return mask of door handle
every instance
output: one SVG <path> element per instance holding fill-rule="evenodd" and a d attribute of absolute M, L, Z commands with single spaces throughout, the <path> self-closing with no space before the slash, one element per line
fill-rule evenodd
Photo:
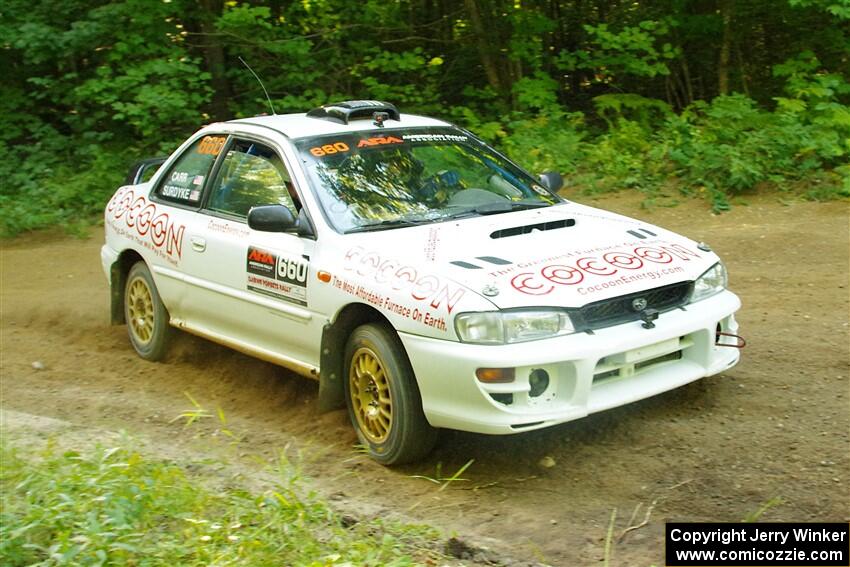
<path fill-rule="evenodd" d="M 193 250 L 199 252 L 203 252 L 206 247 L 206 240 L 200 237 L 191 237 L 191 243 Z"/>

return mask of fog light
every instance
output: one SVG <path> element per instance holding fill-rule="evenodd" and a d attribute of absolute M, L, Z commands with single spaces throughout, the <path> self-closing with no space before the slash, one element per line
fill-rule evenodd
<path fill-rule="evenodd" d="M 515 368 L 480 368 L 476 370 L 476 375 L 479 381 L 487 383 L 509 383 L 515 381 Z"/>
<path fill-rule="evenodd" d="M 543 369 L 533 369 L 529 375 L 529 384 L 530 386 L 529 397 L 538 397 L 549 387 L 549 374 Z"/>

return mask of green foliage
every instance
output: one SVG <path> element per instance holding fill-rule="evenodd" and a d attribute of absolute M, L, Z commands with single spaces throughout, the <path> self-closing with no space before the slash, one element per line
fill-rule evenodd
<path fill-rule="evenodd" d="M 550 114 L 541 114 L 532 118 L 517 115 L 505 125 L 510 134 L 499 128 L 499 137 L 492 141 L 500 145 L 505 151 L 507 155 L 533 172 L 556 171 L 563 173 L 573 173 L 582 165 L 584 154 L 582 141 L 586 134 L 583 130 L 584 116 L 580 113 L 570 113 L 557 112 Z"/>
<path fill-rule="evenodd" d="M 175 465 L 145 457 L 124 442 L 118 446 L 86 454 L 49 448 L 39 455 L 23 455 L 3 443 L 0 447 L 0 553 L 5 565 L 209 565 L 216 564 L 331 566 L 336 565 L 414 565 L 411 554 L 426 555 L 425 547 L 433 545 L 434 533 L 421 527 L 385 525 L 377 522 L 363 522 L 346 531 L 338 516 L 315 496 L 302 496 L 285 461 L 277 483 L 258 494 L 231 487 L 222 489 L 210 484 L 211 479 L 189 475 Z"/>
<path fill-rule="evenodd" d="M 301 36 L 295 19 L 283 16 L 275 17 L 269 7 L 227 2 L 221 15 L 216 18 L 215 25 L 223 45 L 233 46 L 234 51 L 246 60 L 263 79 L 274 101 L 276 112 L 297 112 L 326 102 L 334 93 L 328 92 L 322 82 L 327 70 L 316 64 L 316 59 L 311 53 L 315 46 L 311 38 Z M 253 76 L 240 62 L 235 61 L 225 74 L 234 91 L 240 94 L 227 101 L 232 114 L 237 116 L 252 115 L 269 112 L 265 96 Z"/>
<path fill-rule="evenodd" d="M 727 208 L 726 197 L 752 189 L 757 183 L 772 182 L 781 185 L 845 163 L 850 139 L 849 108 L 839 102 L 838 95 L 847 92 L 848 84 L 839 76 L 806 77 L 790 69 L 800 70 L 800 66 L 788 62 L 779 72 L 789 74 L 788 92 L 795 97 L 780 99 L 777 111 L 769 112 L 758 108 L 752 100 L 741 95 L 715 98 L 710 104 L 698 102 L 680 116 L 670 118 L 664 132 L 669 132 L 675 141 L 668 157 L 677 165 L 678 173 L 690 187 L 705 187 L 710 193 L 717 209 Z M 844 191 L 837 183 L 829 183 L 835 196 L 842 195 Z"/>
<path fill-rule="evenodd" d="M 658 45 L 670 32 L 671 24 L 675 24 L 674 20 L 667 19 L 659 21 L 648 20 L 642 21 L 637 26 L 625 26 L 619 31 L 612 31 L 606 23 L 582 26 L 588 36 L 588 48 L 574 51 L 561 51 L 557 63 L 560 68 L 566 71 L 574 71 L 584 69 L 594 71 L 594 81 L 608 83 L 623 75 L 632 75 L 640 77 L 652 77 L 669 74 L 668 62 L 679 55 L 679 51 L 668 42 Z"/>
<path fill-rule="evenodd" d="M 648 191 L 659 181 L 659 169 L 664 165 L 659 159 L 658 152 L 650 130 L 645 126 L 635 121 L 619 119 L 612 129 L 598 137 L 586 149 L 587 159 L 579 181 L 589 184 L 593 189 L 604 191 L 632 188 Z"/>
<path fill-rule="evenodd" d="M 0 163 L 0 177 L 5 188 L 0 194 L 0 236 L 9 236 L 25 231 L 57 225 L 76 233 L 93 219 L 102 216 L 104 204 L 119 185 L 130 164 L 121 152 L 115 148 L 92 143 L 77 151 L 70 151 L 70 141 L 46 127 L 43 140 L 26 147 L 10 147 L 0 140 L 0 149 L 7 158 Z"/>
<path fill-rule="evenodd" d="M 801 7 L 816 7 L 825 11 L 838 18 L 846 20 L 850 19 L 850 0 L 789 0 L 790 6 Z"/>
<path fill-rule="evenodd" d="M 0 64 L 5 72 L 0 88 L 0 145 L 6 158 L 0 165 L 0 230 L 4 235 L 57 224 L 73 227 L 93 219 L 132 161 L 166 152 L 200 126 L 213 121 L 270 112 L 263 89 L 237 59 L 242 56 L 261 77 L 278 112 L 299 112 L 337 99 L 376 98 L 396 102 L 404 111 L 431 114 L 465 124 L 533 169 L 560 169 L 591 190 L 633 187 L 648 191 L 676 174 L 688 191 L 709 194 L 719 209 L 730 196 L 767 184 L 783 188 L 813 176 L 819 179 L 817 199 L 841 194 L 850 150 L 850 89 L 848 79 L 850 0 L 763 0 L 695 5 L 677 0 L 657 3 L 479 0 L 435 4 L 429 0 L 363 1 L 355 11 L 343 0 L 289 2 L 226 1 L 70 0 L 60 3 L 5 0 L 0 8 Z M 717 100 L 722 76 L 725 91 L 742 93 Z"/>
<path fill-rule="evenodd" d="M 208 73 L 201 72 L 198 59 L 184 58 L 180 60 L 165 57 L 143 61 L 118 69 L 108 66 L 97 67 L 94 77 L 74 89 L 74 97 L 100 109 L 91 114 L 101 120 L 107 119 L 123 128 L 129 127 L 131 135 L 143 140 L 153 140 L 157 136 L 161 137 L 171 131 L 175 135 L 179 133 L 173 125 L 196 123 L 200 117 L 199 110 L 209 98 Z M 99 126 L 91 119 L 81 115 L 81 126 L 91 130 Z"/>
<path fill-rule="evenodd" d="M 839 102 L 850 86 L 841 75 L 818 72 L 819 65 L 808 53 L 778 67 L 777 74 L 787 77 L 786 98 L 778 98 L 777 110 L 767 111 L 746 96 L 738 94 L 713 99 L 710 103 L 698 101 L 677 115 L 663 102 L 634 95 L 602 95 L 593 99 L 608 129 L 592 136 L 581 114 L 549 113 L 530 118 L 507 117 L 502 124 L 490 125 L 502 147 L 515 159 L 535 171 L 554 169 L 571 175 L 571 183 L 590 191 L 608 191 L 632 187 L 653 195 L 672 178 L 685 194 L 705 195 L 717 212 L 730 208 L 730 199 L 766 184 L 784 190 L 796 189 L 806 198 L 818 200 L 850 196 L 850 167 L 846 165 L 850 146 L 849 107 Z"/>
<path fill-rule="evenodd" d="M 557 99 L 558 83 L 547 74 L 538 71 L 531 76 L 523 77 L 513 84 L 512 91 L 520 108 L 529 109 L 546 112 L 557 112 L 559 108 Z"/>
<path fill-rule="evenodd" d="M 611 129 L 614 125 L 615 120 L 630 119 L 634 120 L 645 126 L 649 126 L 660 118 L 664 118 L 673 112 L 670 106 L 661 100 L 648 98 L 635 94 L 606 94 L 595 97 L 593 101 L 599 114 L 606 122 Z"/>
<path fill-rule="evenodd" d="M 362 82 L 368 99 L 391 100 L 408 108 L 417 108 L 421 111 L 433 113 L 439 111 L 439 106 L 434 104 L 438 97 L 435 87 L 442 63 L 441 58 L 428 56 L 420 46 L 410 50 L 399 52 L 392 52 L 380 49 L 370 50 L 359 64 L 352 67 L 351 74 Z"/>

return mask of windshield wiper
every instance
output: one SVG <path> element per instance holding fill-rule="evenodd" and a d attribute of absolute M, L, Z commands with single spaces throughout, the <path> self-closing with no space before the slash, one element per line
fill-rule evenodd
<path fill-rule="evenodd" d="M 444 216 L 443 219 L 454 218 L 461 218 L 471 216 L 487 215 L 540 208 L 551 206 L 549 203 L 513 201 L 506 201 L 504 202 L 488 203 L 462 209 Z"/>
<path fill-rule="evenodd" d="M 345 231 L 346 234 L 351 233 L 374 231 L 410 226 L 414 226 L 433 222 L 435 218 L 419 219 L 413 219 L 398 218 L 394 219 L 389 219 L 377 222 L 357 226 Z"/>
<path fill-rule="evenodd" d="M 548 203 L 513 201 L 488 203 L 466 208 L 444 215 L 421 218 L 403 218 L 389 219 L 357 226 L 345 231 L 345 234 L 384 230 L 395 228 L 421 225 L 445 220 L 476 216 L 496 214 L 515 211 L 533 209 L 552 206 Z"/>

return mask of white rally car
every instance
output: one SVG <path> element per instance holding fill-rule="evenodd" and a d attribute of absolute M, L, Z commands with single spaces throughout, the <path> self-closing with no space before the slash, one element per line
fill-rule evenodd
<path fill-rule="evenodd" d="M 102 263 L 111 286 L 113 324 L 127 323 L 131 345 L 146 360 L 162 359 L 174 326 L 319 380 L 319 409 L 347 406 L 358 437 L 374 459 L 389 465 L 421 458 L 433 447 L 438 427 L 501 435 L 551 426 L 645 398 L 728 369 L 738 361 L 735 317 L 741 301 L 728 290 L 725 267 L 709 247 L 640 221 L 559 198 L 561 175 L 550 173 L 535 178 L 465 130 L 432 118 L 402 114 L 392 105 L 376 101 L 348 101 L 297 114 L 254 117 L 206 126 L 181 145 L 146 183 L 135 173 L 106 206 Z"/>

